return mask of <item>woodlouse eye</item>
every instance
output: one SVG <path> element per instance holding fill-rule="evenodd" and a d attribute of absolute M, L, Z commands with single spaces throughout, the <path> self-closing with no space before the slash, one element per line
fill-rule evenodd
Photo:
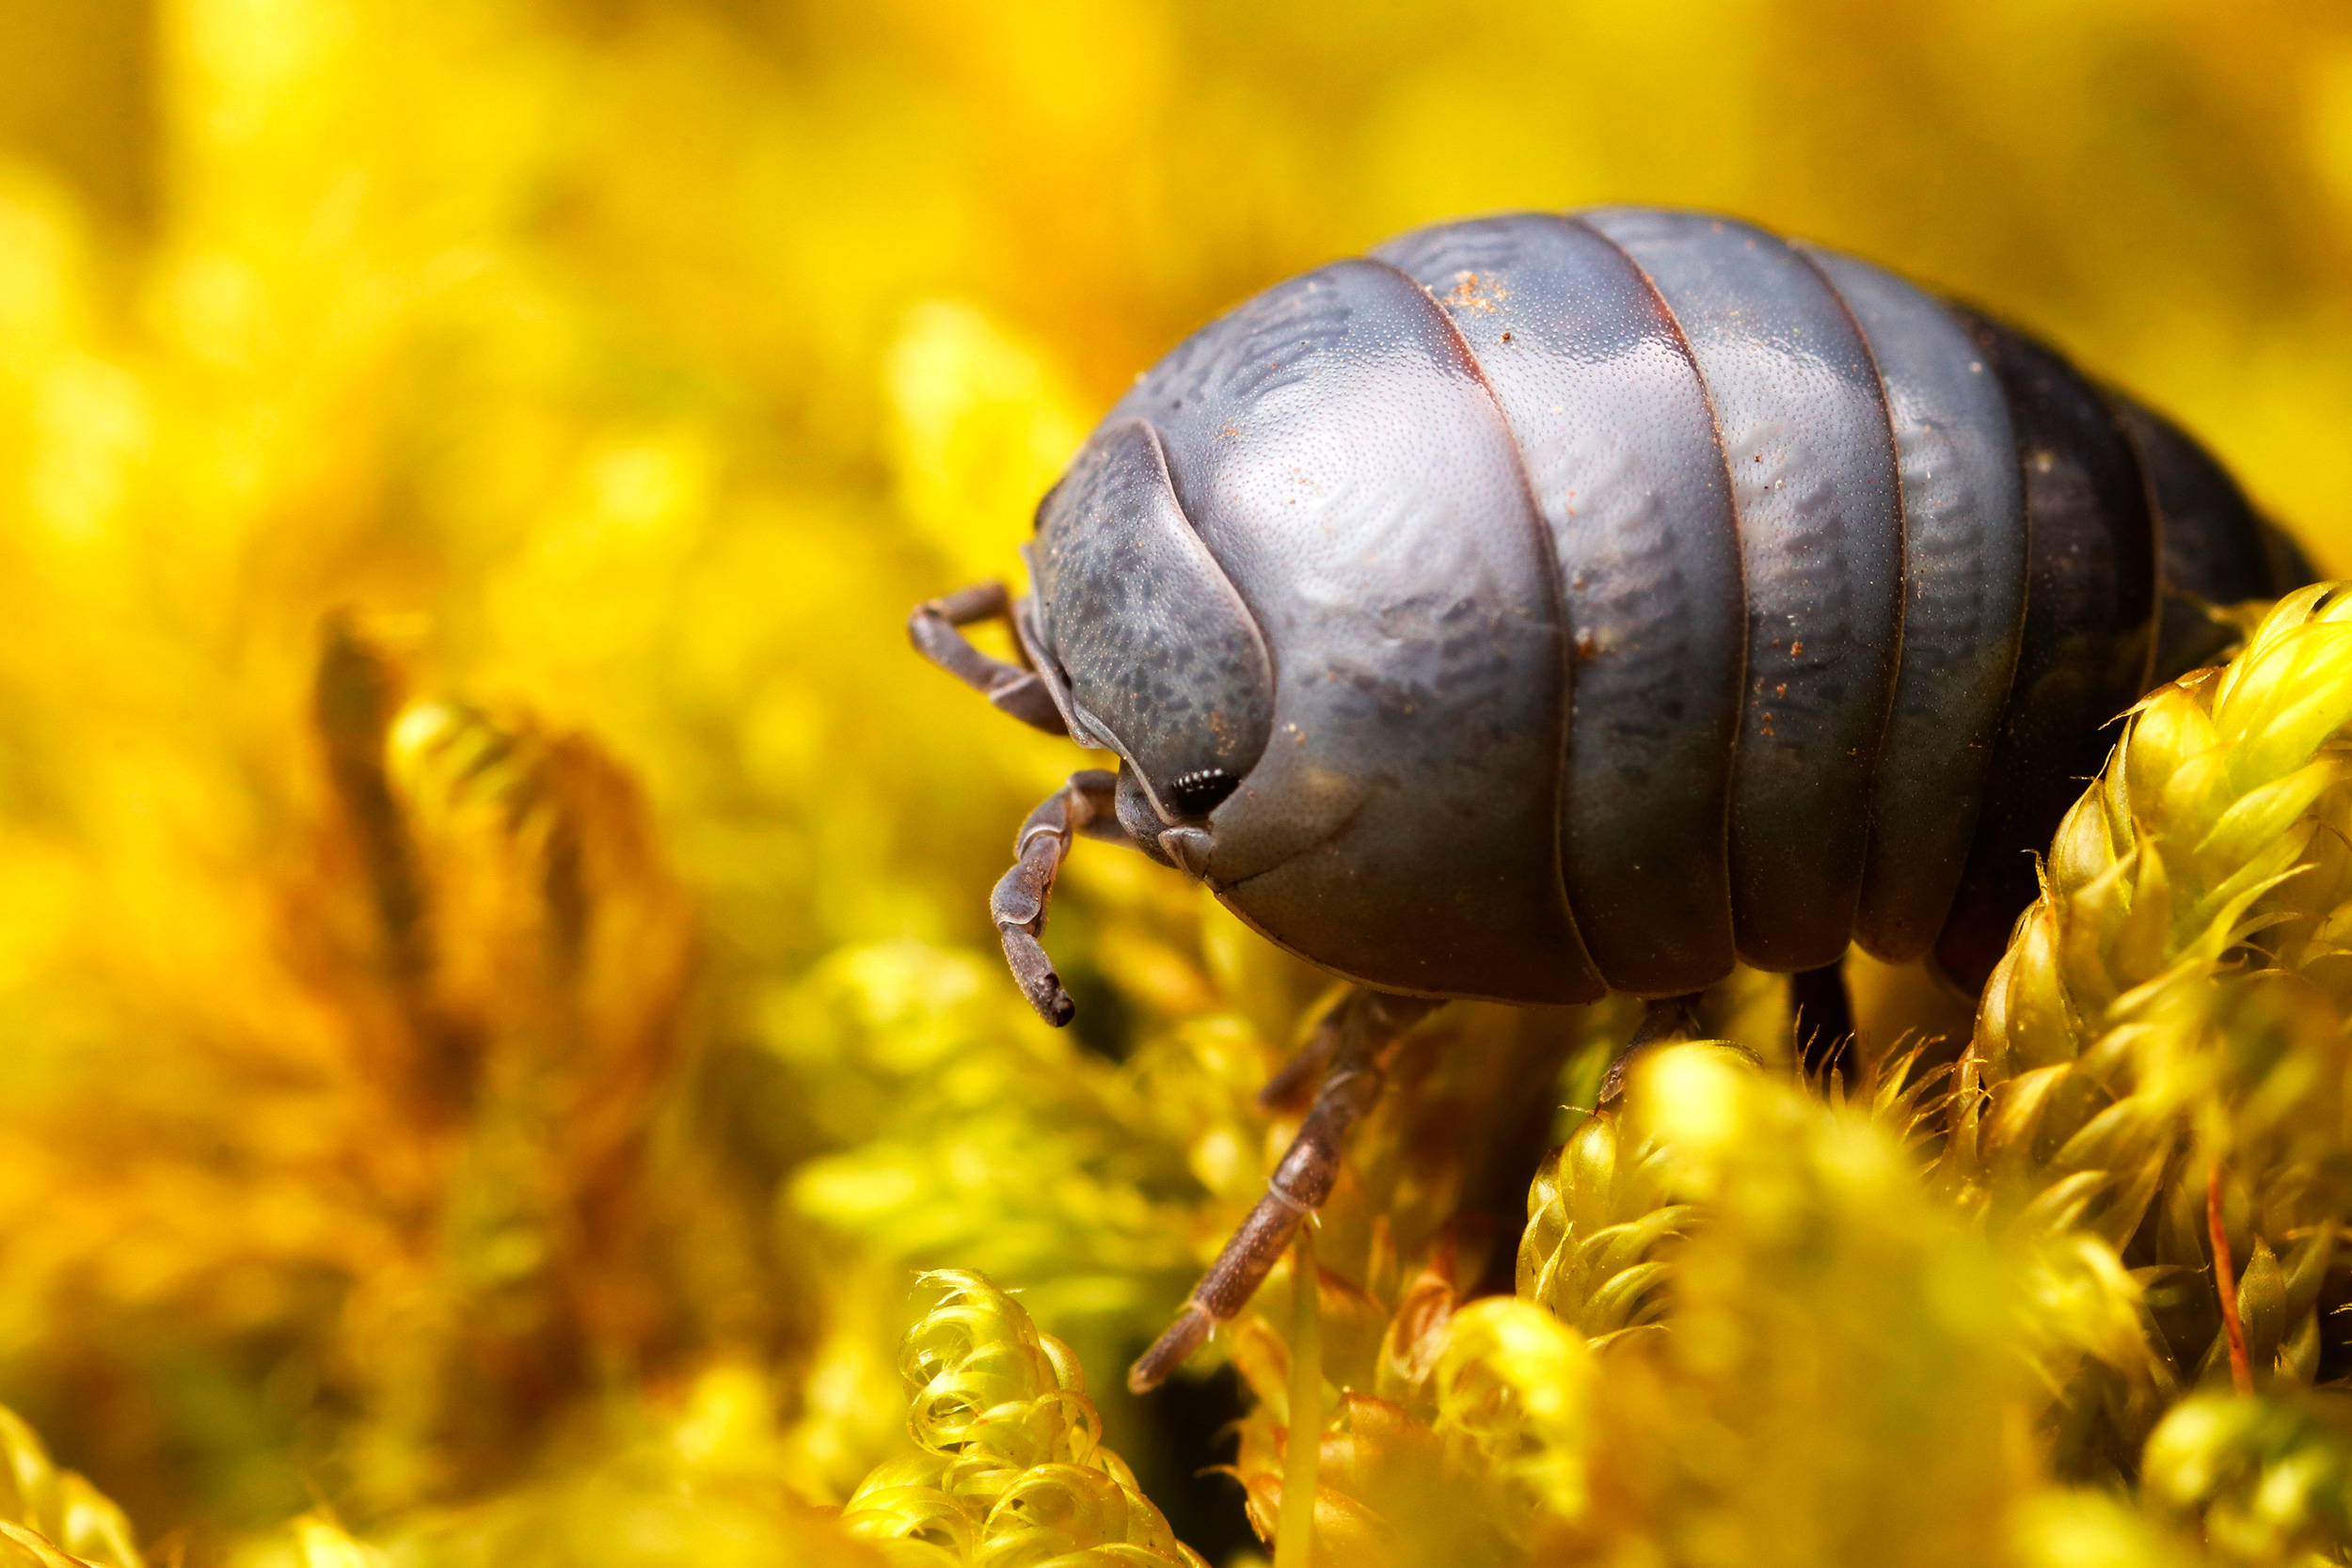
<path fill-rule="evenodd" d="M 1239 780 L 1225 768 L 1210 768 L 1192 770 L 1180 775 L 1171 782 L 1168 791 L 1168 803 L 1183 816 L 1195 816 L 1205 815 L 1232 793 Z"/>

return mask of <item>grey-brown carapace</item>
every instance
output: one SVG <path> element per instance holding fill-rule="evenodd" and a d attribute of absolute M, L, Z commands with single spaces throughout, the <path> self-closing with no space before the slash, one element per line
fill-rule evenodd
<path fill-rule="evenodd" d="M 1021 719 L 1118 755 L 1118 772 L 1084 771 L 1030 816 L 993 907 L 1013 971 L 1041 1014 L 1059 1024 L 1072 1009 L 1039 940 L 1054 874 L 1077 832 L 1126 843 L 1194 877 L 1270 940 L 1364 987 L 1324 1031 L 1324 1089 L 1269 1196 L 1135 1380 L 1153 1383 L 1247 1296 L 1325 1190 L 1346 1127 L 1375 1098 L 1387 1045 L 1436 998 L 1544 1004 L 1690 995 L 1745 964 L 1788 973 L 1836 964 L 1851 942 L 1892 962 L 1927 958 L 1962 987 L 1979 987 L 2035 888 L 2032 859 L 2112 739 L 2106 724 L 2143 691 L 2218 653 L 2230 634 L 2205 611 L 2309 581 L 2310 568 L 2209 455 L 2170 423 L 2014 330 L 1863 261 L 1708 214 L 1624 207 L 1445 223 L 1277 285 L 1193 334 L 1114 406 L 1039 510 L 1028 598 L 986 584 L 917 610 L 916 644 Z M 984 658 L 955 627 L 1009 614 L 1025 666 Z"/>

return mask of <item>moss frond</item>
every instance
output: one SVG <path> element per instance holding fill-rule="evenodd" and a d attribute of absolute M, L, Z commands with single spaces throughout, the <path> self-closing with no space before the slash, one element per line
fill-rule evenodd
<path fill-rule="evenodd" d="M 2128 1497 L 2106 1491 L 2051 1488 L 2029 1498 L 2017 1510 L 2010 1538 L 2018 1568 L 2194 1568 L 2209 1560 L 2191 1541 L 2185 1540 L 2141 1512 Z"/>
<path fill-rule="evenodd" d="M 2352 1065 L 2335 943 L 2347 887 L 2342 823 L 2352 803 L 2352 594 L 2320 586 L 2290 595 L 2264 617 L 2234 661 L 2152 693 L 2131 716 L 2108 768 L 2064 820 L 2043 870 L 2043 890 L 1989 985 L 1964 1060 L 1944 1175 L 1995 1225 L 2086 1232 L 2110 1248 L 2145 1286 L 2153 1354 L 2073 1389 L 2055 1418 L 2073 1434 L 2060 1463 L 2089 1472 L 2129 1468 L 2169 1387 L 2228 1373 L 2220 1311 L 2210 1282 L 2206 1194 L 2217 1179 L 2253 1365 L 2262 1377 L 2309 1383 L 2319 1363 L 2319 1290 L 2333 1265 L 2345 1205 Z"/>
<path fill-rule="evenodd" d="M 893 1563 L 1030 1568 L 1049 1562 L 1072 1568 L 1205 1568 L 1199 1557 L 1175 1540 L 1161 1513 L 1143 1497 L 1124 1462 L 1101 1443 L 1101 1418 L 1085 1392 L 1084 1374 L 1066 1344 L 1039 1332 L 1023 1307 L 977 1274 L 952 1270 L 925 1276 L 942 1297 L 906 1337 L 899 1363 L 913 1402 L 907 1427 L 918 1452 L 880 1466 L 850 1499 L 842 1522 L 851 1538 L 882 1544 Z"/>
<path fill-rule="evenodd" d="M 847 950 L 770 1004 L 769 1037 L 783 1060 L 805 1070 L 822 1063 L 827 1081 L 807 1112 L 823 1122 L 826 1138 L 854 1145 L 808 1162 L 795 1175 L 791 1197 L 801 1213 L 867 1241 L 880 1256 L 923 1268 L 952 1260 L 1025 1283 L 1040 1314 L 1057 1327 L 1105 1317 L 1136 1333 L 1181 1298 L 1195 1260 L 1194 1212 L 1202 1197 L 1201 1157 L 1237 1164 L 1253 1080 L 1267 1059 L 1251 1032 L 1231 1018 L 1195 1020 L 1122 1065 L 1086 1055 L 1069 1036 L 1045 1030 L 977 957 L 900 942 Z M 1203 1174 L 1232 1180 L 1214 1164 Z"/>
<path fill-rule="evenodd" d="M 1666 1308 L 1667 1255 L 1697 1212 L 1677 1190 L 1672 1153 L 1640 1117 L 1628 1111 L 1591 1115 L 1539 1168 L 1529 1192 L 1529 1220 L 1520 1241 L 1516 1272 L 1517 1292 L 1582 1336 L 1596 1338 L 1656 1323 Z"/>
<path fill-rule="evenodd" d="M 2259 1398 L 2202 1392 L 2172 1408 L 2150 1436 L 2144 1453 L 2139 1493 L 2153 1513 L 2201 1537 L 2214 1562 L 2249 1567 L 2343 1560 L 2352 1549 L 2352 1405 L 2342 1394 L 2321 1395 L 2287 1386 Z"/>
<path fill-rule="evenodd" d="M 14 1556 L 40 1568 L 145 1568 L 129 1522 L 119 1508 L 80 1475 L 55 1465 L 37 1433 L 13 1412 L 0 1406 L 0 1558 Z"/>
<path fill-rule="evenodd" d="M 1454 1454 L 1458 1469 L 1511 1498 L 1515 1534 L 1524 1535 L 1533 1518 L 1582 1519 L 1591 1506 L 1588 1449 L 1593 1440 L 1593 1404 L 1600 1369 L 1587 1335 L 1539 1304 L 1518 1298 L 1486 1298 L 1454 1315 L 1438 1368 L 1435 1430 Z"/>
<path fill-rule="evenodd" d="M 2002 1532 L 2036 1478 L 2017 1420 L 2033 1383 L 2034 1269 L 1989 1245 L 1920 1180 L 1915 1154 L 1863 1108 L 1828 1106 L 1736 1047 L 1706 1043 L 1661 1051 L 1635 1067 L 1623 1104 L 1585 1125 L 1533 1191 L 1528 1295 L 1455 1306 L 1440 1316 L 1412 1290 L 1389 1326 L 1390 1341 L 1434 1340 L 1427 1376 L 1402 1403 L 1343 1391 L 1323 1434 L 1316 1533 L 1333 1561 L 1378 1544 L 1377 1562 L 1606 1560 L 1661 1550 L 1669 1560 L 1972 1562 L 2007 1549 Z M 1283 1430 L 1245 1438 L 1241 1466 L 1262 1533 L 1273 1533 Z M 1612 1279 L 1628 1280 L 1642 1334 L 1606 1308 Z M 1280 1354 L 1280 1314 L 1261 1313 L 1253 1330 Z M 1571 1262 L 1587 1223 L 1593 1246 L 1581 1286 Z M 1591 1320 L 1581 1326 L 1536 1291 Z M 1648 1255 L 1671 1240 L 1671 1262 Z"/>
<path fill-rule="evenodd" d="M 2016 1445 L 2010 1414 L 2029 1370 L 2018 1345 L 2023 1291 L 2015 1268 L 1975 1240 L 1924 1191 L 1899 1137 L 1854 1109 L 1830 1108 L 1717 1048 L 1685 1047 L 1664 1053 L 1632 1078 L 1627 1107 L 1671 1153 L 1682 1188 L 1705 1212 L 1676 1256 L 1667 1327 L 1603 1354 L 1591 1460 L 1597 1502 L 1589 1521 L 1566 1527 L 1623 1542 L 1656 1541 L 1691 1560 L 1835 1561 L 1970 1562 L 1996 1551 L 2003 1519 L 2034 1480 L 2031 1457 Z"/>

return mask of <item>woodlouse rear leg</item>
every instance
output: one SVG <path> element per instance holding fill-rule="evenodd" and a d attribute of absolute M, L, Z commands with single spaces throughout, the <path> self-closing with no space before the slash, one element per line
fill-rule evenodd
<path fill-rule="evenodd" d="M 1268 1189 L 1205 1274 L 1173 1323 L 1130 1370 L 1127 1386 L 1138 1395 L 1156 1387 L 1201 1345 L 1217 1323 L 1229 1321 L 1245 1307 L 1304 1222 L 1325 1202 L 1333 1187 L 1347 1133 L 1379 1098 L 1388 1063 L 1406 1033 L 1441 1002 L 1359 990 L 1334 1007 L 1317 1033 L 1330 1032 L 1334 1043 L 1312 1107 L 1269 1180 Z"/>
<path fill-rule="evenodd" d="M 994 706 L 1049 735 L 1063 736 L 1069 732 L 1044 682 L 1035 672 L 984 655 L 961 633 L 961 626 L 1012 616 L 1012 603 L 1004 583 L 990 579 L 918 605 L 910 617 L 909 633 L 914 645 L 924 657 L 982 693 Z"/>
<path fill-rule="evenodd" d="M 1613 1062 L 1602 1083 L 1597 1109 L 1608 1109 L 1621 1100 L 1629 1065 L 1648 1048 L 1672 1040 L 1692 1038 L 1701 1031 L 1696 1010 L 1703 995 L 1695 992 L 1675 997 L 1652 999 L 1645 1003 L 1644 1020 Z"/>
<path fill-rule="evenodd" d="M 1132 842 L 1114 815 L 1115 775 L 1100 768 L 1074 772 L 1066 784 L 1028 815 L 1017 839 L 1015 863 L 997 883 L 991 895 L 991 914 L 999 930 L 1007 960 L 1023 991 L 1042 1019 L 1057 1028 L 1068 1024 L 1075 1009 L 1040 941 L 1054 883 L 1074 836 L 1082 832 L 1120 843 Z"/>
<path fill-rule="evenodd" d="M 1311 1090 L 1321 1082 L 1340 1040 L 1355 992 L 1351 990 L 1324 1012 L 1309 1040 L 1264 1083 L 1255 1097 L 1260 1108 L 1270 1112 L 1284 1109 L 1307 1099 Z"/>

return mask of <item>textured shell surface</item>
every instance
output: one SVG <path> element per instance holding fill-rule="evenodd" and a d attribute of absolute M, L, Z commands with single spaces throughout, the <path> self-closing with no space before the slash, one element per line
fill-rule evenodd
<path fill-rule="evenodd" d="M 2102 727 L 2141 693 L 2219 646 L 2204 606 L 2274 594 L 2309 575 L 2215 461 L 2174 427 L 2027 338 L 1867 262 L 1708 214 L 1625 207 L 1443 223 L 1276 285 L 1194 333 L 1120 400 L 1041 511 L 1033 559 L 1039 650 L 1088 733 L 1118 751 L 1164 818 L 1206 828 L 1205 880 L 1230 908 L 1274 940 L 1328 969 L 1386 990 L 1542 1003 L 1692 992 L 1746 963 L 1791 971 L 1835 962 L 1851 941 L 1892 961 L 1930 956 L 1960 984 L 1979 984 L 2034 888 L 2030 858 L 2109 741 Z"/>

